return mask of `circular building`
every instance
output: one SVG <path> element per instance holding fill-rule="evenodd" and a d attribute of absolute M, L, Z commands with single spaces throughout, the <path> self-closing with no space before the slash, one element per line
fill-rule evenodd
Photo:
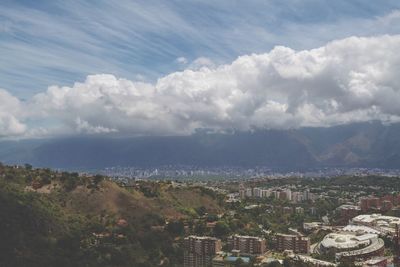
<path fill-rule="evenodd" d="M 383 240 L 379 238 L 377 234 L 371 234 L 348 232 L 338 232 L 336 233 L 331 233 L 325 236 L 323 240 L 320 243 L 319 247 L 319 251 L 321 254 L 330 255 L 337 260 L 354 260 L 358 259 L 363 260 L 367 259 L 373 256 L 382 256 L 384 251 L 384 244 Z"/>

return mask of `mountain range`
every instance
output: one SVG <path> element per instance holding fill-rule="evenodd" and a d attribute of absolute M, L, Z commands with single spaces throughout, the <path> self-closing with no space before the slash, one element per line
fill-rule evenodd
<path fill-rule="evenodd" d="M 35 166 L 70 169 L 89 169 L 116 166 L 154 167 L 168 165 L 186 165 L 204 167 L 230 166 L 245 167 L 263 166 L 274 168 L 300 169 L 326 167 L 365 167 L 396 168 L 400 167 L 400 123 L 396 124 L 385 125 L 379 122 L 367 122 L 328 127 L 315 127 L 286 130 L 257 130 L 249 132 L 217 133 L 199 132 L 189 136 L 155 136 L 115 138 L 100 136 L 83 136 L 64 138 L 6 141 L 0 142 L 0 161 L 10 164 L 20 164 L 29 163 Z"/>

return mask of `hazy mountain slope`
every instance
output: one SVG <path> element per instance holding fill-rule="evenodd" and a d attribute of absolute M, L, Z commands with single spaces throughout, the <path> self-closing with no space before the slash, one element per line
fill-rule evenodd
<path fill-rule="evenodd" d="M 21 163 L 28 162 L 38 166 L 47 166 L 55 168 L 95 168 L 118 165 L 127 166 L 154 166 L 174 164 L 205 166 L 220 166 L 224 165 L 239 166 L 246 166 L 263 165 L 279 167 L 293 166 L 298 167 L 316 164 L 313 156 L 308 153 L 306 146 L 298 141 L 285 131 L 268 131 L 252 133 L 239 133 L 230 135 L 216 134 L 205 134 L 182 137 L 147 137 L 114 139 L 104 138 L 75 138 L 50 140 L 32 149 L 27 153 L 19 153 L 19 158 L 14 157 L 10 158 L 4 154 L 0 160 L 9 163 L 17 162 Z"/>
<path fill-rule="evenodd" d="M 376 122 L 344 125 L 327 128 L 305 128 L 294 130 L 266 130 L 250 132 L 238 132 L 231 134 L 209 134 L 201 133 L 190 136 L 116 138 L 96 137 L 81 137 L 45 140 L 38 141 L 8 142 L 0 143 L 0 160 L 9 163 L 22 163 L 29 162 L 35 165 L 57 168 L 102 168 L 108 166 L 149 166 L 174 165 L 219 166 L 263 166 L 298 169 L 303 168 L 329 166 L 362 166 L 396 168 L 400 165 L 400 124 L 386 125 Z"/>

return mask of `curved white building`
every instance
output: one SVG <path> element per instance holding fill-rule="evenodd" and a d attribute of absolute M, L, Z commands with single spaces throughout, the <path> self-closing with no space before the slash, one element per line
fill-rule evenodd
<path fill-rule="evenodd" d="M 319 252 L 325 254 L 330 254 L 334 255 L 336 260 L 339 260 L 343 258 L 360 259 L 367 259 L 373 256 L 379 256 L 383 255 L 384 249 L 384 244 L 383 240 L 379 238 L 377 234 L 359 234 L 352 232 L 338 232 L 326 235 L 319 245 Z"/>

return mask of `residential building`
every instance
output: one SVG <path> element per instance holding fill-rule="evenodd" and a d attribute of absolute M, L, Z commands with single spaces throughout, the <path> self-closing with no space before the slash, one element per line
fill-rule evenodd
<path fill-rule="evenodd" d="M 285 189 L 285 191 L 284 191 L 286 194 L 286 199 L 290 201 L 292 200 L 292 193 L 290 189 Z"/>
<path fill-rule="evenodd" d="M 383 200 L 381 203 L 381 210 L 384 211 L 388 211 L 392 210 L 393 206 L 392 202 L 388 200 Z"/>
<path fill-rule="evenodd" d="M 347 224 L 349 220 L 350 220 L 360 214 L 361 210 L 360 207 L 352 205 L 342 205 L 336 209 L 339 211 L 339 212 L 342 223 Z"/>
<path fill-rule="evenodd" d="M 218 252 L 222 250 L 221 240 L 216 238 L 204 236 L 189 236 L 184 239 L 184 267 L 206 267 L 211 266 L 212 260 Z"/>
<path fill-rule="evenodd" d="M 244 188 L 240 188 L 239 191 L 240 200 L 241 199 L 245 199 L 246 197 L 246 190 Z"/>
<path fill-rule="evenodd" d="M 247 255 L 257 255 L 265 253 L 266 249 L 266 242 L 265 238 L 263 238 L 252 236 L 245 236 L 235 235 L 228 238 L 227 242 L 229 250 L 241 251 L 240 252 L 240 254 Z"/>
<path fill-rule="evenodd" d="M 254 188 L 253 191 L 254 198 L 255 197 L 261 198 L 262 196 L 262 189 L 260 188 Z"/>
<path fill-rule="evenodd" d="M 310 200 L 310 191 L 311 190 L 307 189 L 303 192 L 303 198 L 305 201 Z"/>
<path fill-rule="evenodd" d="M 295 235 L 280 234 L 276 234 L 276 249 L 279 251 L 291 250 L 296 253 L 307 254 L 311 253 L 310 252 L 310 242 L 309 238 Z"/>
<path fill-rule="evenodd" d="M 360 207 L 363 212 L 365 212 L 369 210 L 374 209 L 376 210 L 380 208 L 380 199 L 377 197 L 362 197 L 364 198 L 360 198 Z"/>
<path fill-rule="evenodd" d="M 253 196 L 253 192 L 252 188 L 247 188 L 246 187 L 245 192 L 246 197 L 252 197 Z"/>
<path fill-rule="evenodd" d="M 263 189 L 262 192 L 262 197 L 270 197 L 272 193 L 271 194 L 271 190 L 267 189 Z"/>

